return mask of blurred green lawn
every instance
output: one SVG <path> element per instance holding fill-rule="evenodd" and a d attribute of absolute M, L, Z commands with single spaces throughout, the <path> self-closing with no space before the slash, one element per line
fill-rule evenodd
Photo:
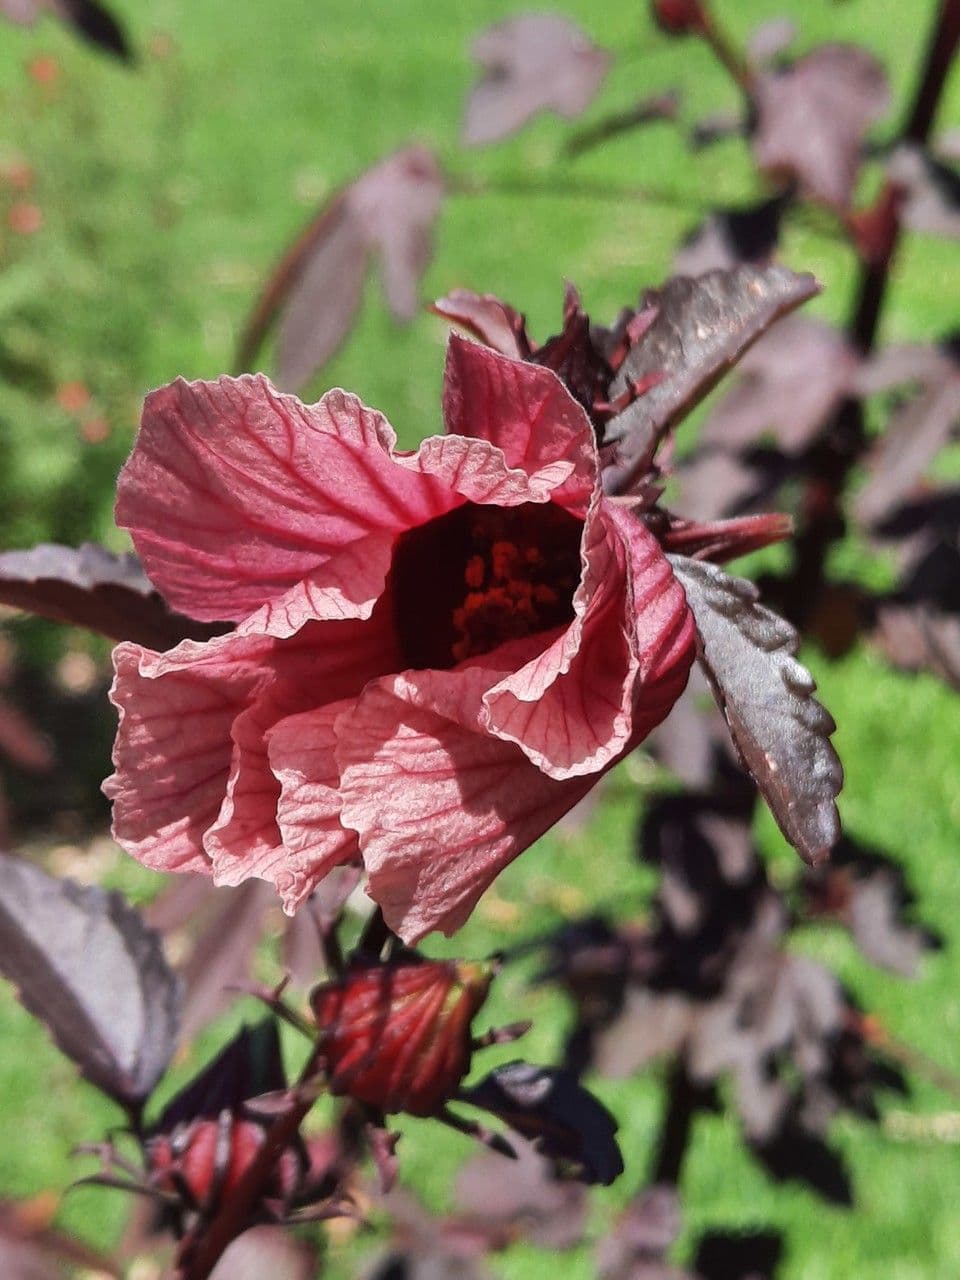
<path fill-rule="evenodd" d="M 527 6 L 503 0 L 436 6 L 428 1 L 248 0 L 229 6 L 209 0 L 113 0 L 142 56 L 130 71 L 81 47 L 51 21 L 31 33 L 0 25 L 0 170 L 22 159 L 35 168 L 43 227 L 28 238 L 0 225 L 0 542 L 5 546 L 92 537 L 123 546 L 111 525 L 112 481 L 130 443 L 143 391 L 175 376 L 212 376 L 229 369 L 236 332 L 266 269 L 324 196 L 375 159 L 414 138 L 436 148 L 450 173 L 468 176 L 555 175 L 566 125 L 543 118 L 509 144 L 469 155 L 457 148 L 458 119 L 471 74 L 467 45 L 478 28 Z M 756 190 L 739 145 L 726 142 L 692 161 L 670 129 L 659 127 L 615 141 L 569 170 L 580 181 L 653 188 L 671 198 L 658 202 L 576 196 L 453 196 L 444 211 L 425 297 L 462 285 L 501 293 L 528 314 L 534 333 L 544 337 L 556 323 L 564 277 L 580 283 L 589 309 L 603 319 L 668 273 L 674 245 L 711 204 L 741 201 Z M 827 1209 L 804 1190 L 771 1186 L 741 1150 L 731 1120 L 700 1121 L 684 1179 L 687 1241 L 708 1228 L 774 1224 L 788 1234 L 787 1280 L 847 1280 L 859 1274 L 902 1280 L 960 1275 L 960 1167 L 955 1149 L 844 1121 L 835 1134 L 855 1176 L 857 1211 Z M 917 886 L 924 918 L 956 943 L 960 887 L 960 720 L 955 699 L 932 680 L 896 675 L 865 652 L 833 665 L 812 651 L 807 656 L 840 727 L 837 739 L 848 773 L 842 811 L 849 831 L 902 859 Z M 642 911 L 651 882 L 632 865 L 638 790 L 622 770 L 586 832 L 572 839 L 554 833 L 512 867 L 456 940 L 429 949 L 477 956 L 595 903 Z M 118 1117 L 81 1083 L 6 991 L 0 997 L 0 1196 L 63 1188 L 77 1174 L 66 1153 Z M 344 384 L 387 413 L 407 444 L 438 427 L 444 325 L 425 313 L 402 331 L 389 322 L 373 288 L 354 338 L 316 385 Z M 594 114 L 677 84 L 687 118 L 735 107 L 735 96 L 702 49 L 668 42 L 651 31 L 640 3 L 599 8 L 585 0 L 558 0 L 557 6 L 622 55 Z M 960 995 L 955 947 L 929 959 L 912 985 L 871 971 L 839 933 L 804 936 L 798 943 L 829 962 L 898 1035 L 960 1074 Z M 882 0 L 720 0 L 735 34 L 790 8 L 802 25 L 800 47 L 845 37 L 866 43 L 890 65 L 896 105 L 902 107 L 935 3 Z M 917 239 L 901 257 L 883 336 L 894 340 L 930 338 L 955 322 L 960 272 L 954 245 Z M 597 1198 L 596 1231 L 643 1179 L 658 1115 L 660 1081 L 652 1074 L 628 1085 L 596 1085 L 621 1122 L 628 1174 Z M 403 1175 L 435 1205 L 447 1204 L 452 1177 L 469 1144 L 430 1125 L 404 1125 Z M 564 1009 L 554 995 L 526 990 L 523 970 L 503 978 L 489 1012 L 492 1019 L 536 1018 L 524 1055 L 549 1061 L 560 1039 Z M 851 287 L 850 259 L 835 239 L 794 228 L 783 257 L 829 285 L 810 310 L 842 317 Z M 61 1221 L 94 1240 L 109 1241 L 125 1210 L 111 1192 L 82 1190 L 69 1197 Z M 58 387 L 82 381 L 94 397 L 86 415 L 103 420 L 90 443 L 55 398 Z M 515 1280 L 545 1275 L 556 1263 L 520 1245 L 492 1265 Z M 126 860 L 107 858 L 110 879 L 142 899 L 155 891 L 156 880 Z M 765 815 L 759 827 L 765 849 L 785 879 L 796 873 L 797 862 Z M 39 83 L 25 68 L 39 54 L 53 54 L 62 71 L 54 84 Z M 910 1108 L 932 1114 L 956 1104 L 921 1084 Z M 177 1068 L 178 1079 L 226 1034 L 218 1027 Z M 960 124 L 960 77 L 955 77 L 940 121 Z M 586 1247 L 562 1262 L 571 1278 L 593 1274 Z M 354 1247 L 333 1262 L 333 1274 L 352 1274 Z"/>

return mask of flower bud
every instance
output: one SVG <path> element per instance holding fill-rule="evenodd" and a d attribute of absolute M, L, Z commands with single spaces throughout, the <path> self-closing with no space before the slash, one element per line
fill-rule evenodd
<path fill-rule="evenodd" d="M 656 21 L 662 30 L 673 35 L 702 34 L 706 27 L 706 20 L 702 0 L 653 0 L 653 13 Z"/>
<path fill-rule="evenodd" d="M 341 979 L 316 987 L 310 999 L 320 1034 L 319 1046 L 332 1093 L 348 1096 L 387 1112 L 404 1111 L 421 1117 L 437 1114 L 469 1070 L 472 1047 L 471 1021 L 485 1000 L 494 971 L 488 965 L 405 960 L 353 970 Z"/>
<path fill-rule="evenodd" d="M 158 1134 L 147 1141 L 147 1156 L 151 1182 L 158 1190 L 171 1193 L 186 1199 L 191 1207 L 208 1214 L 215 1213 L 219 1205 L 230 1196 L 253 1161 L 266 1136 L 263 1125 L 255 1121 L 243 1119 L 226 1110 L 216 1119 L 201 1118 L 178 1126 L 169 1134 Z M 284 1200 L 300 1179 L 300 1158 L 292 1148 L 283 1154 L 273 1173 L 268 1193 Z"/>

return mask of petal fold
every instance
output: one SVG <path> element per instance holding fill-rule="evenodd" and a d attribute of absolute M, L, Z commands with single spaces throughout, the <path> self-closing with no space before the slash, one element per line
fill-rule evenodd
<path fill-rule="evenodd" d="M 340 713 L 351 713 L 356 700 L 348 699 L 287 718 L 276 724 L 267 736 L 270 767 L 281 788 L 276 817 L 285 850 L 284 876 L 276 881 L 287 911 L 292 913 L 332 867 L 360 857 L 357 832 L 340 824 L 339 772 L 335 756 L 336 738 L 333 725 Z"/>
<path fill-rule="evenodd" d="M 340 717 L 335 726 L 343 824 L 358 831 L 361 852 L 369 875 L 369 892 L 382 908 L 387 923 L 409 944 L 436 928 L 449 935 L 462 925 L 497 874 L 588 792 L 597 776 L 560 781 L 547 777 L 512 744 L 477 731 L 482 693 L 495 676 L 484 668 L 468 668 L 453 672 L 416 672 L 387 678 L 368 687 L 353 710 Z"/>
<path fill-rule="evenodd" d="M 523 469 L 532 480 L 542 476 L 558 477 L 561 465 L 568 469 L 564 482 L 552 481 L 552 500 L 583 518 L 598 479 L 598 457 L 593 429 L 586 414 L 551 369 L 509 358 L 454 334 L 449 340 L 443 398 L 444 419 L 448 433 L 490 441 L 501 449 L 509 467 Z"/>
<path fill-rule="evenodd" d="M 557 779 L 599 771 L 623 753 L 629 743 L 638 744 L 665 717 L 685 685 L 694 653 L 694 624 L 681 587 L 656 539 L 634 515 L 601 498 L 587 518 L 582 548 L 583 576 L 574 600 L 575 618 L 568 628 L 530 662 L 511 673 L 484 694 L 483 724 L 496 736 L 516 743 L 534 764 Z"/>

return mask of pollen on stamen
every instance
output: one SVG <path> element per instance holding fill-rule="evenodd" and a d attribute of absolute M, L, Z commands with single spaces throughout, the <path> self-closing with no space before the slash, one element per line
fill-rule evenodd
<path fill-rule="evenodd" d="M 475 555 L 468 562 L 465 568 L 464 575 L 464 579 L 467 586 L 473 590 L 477 590 L 482 586 L 485 573 L 485 563 L 483 559 L 480 555 Z"/>
<path fill-rule="evenodd" d="M 579 577 L 582 521 L 549 503 L 506 509 L 466 505 L 401 537 L 394 555 L 392 591 L 399 636 L 405 657 L 412 666 L 444 668 L 488 653 L 504 643 L 549 630 L 568 621 L 573 616 L 572 599 Z"/>

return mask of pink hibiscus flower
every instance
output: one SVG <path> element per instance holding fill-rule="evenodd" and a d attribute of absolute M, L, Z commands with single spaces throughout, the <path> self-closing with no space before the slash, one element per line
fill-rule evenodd
<path fill-rule="evenodd" d="M 233 620 L 236 628 L 207 642 L 186 641 L 164 654 L 128 642 L 116 648 L 113 700 L 121 712 L 112 775 L 104 787 L 114 803 L 114 836 L 129 853 L 155 869 L 206 872 L 225 885 L 260 876 L 274 883 L 291 913 L 334 866 L 361 857 L 387 923 L 410 943 L 434 928 L 453 933 L 500 870 L 555 822 L 663 719 L 685 686 L 694 651 L 694 626 L 683 592 L 655 538 L 626 507 L 603 496 L 591 422 L 553 372 L 452 337 L 443 392 L 447 434 L 428 438 L 415 453 L 396 452 L 394 432 L 383 416 L 339 389 L 306 407 L 259 376 L 166 386 L 148 397 L 136 446 L 120 477 L 116 519 L 129 530 L 151 580 L 173 606 L 199 620 Z"/>

